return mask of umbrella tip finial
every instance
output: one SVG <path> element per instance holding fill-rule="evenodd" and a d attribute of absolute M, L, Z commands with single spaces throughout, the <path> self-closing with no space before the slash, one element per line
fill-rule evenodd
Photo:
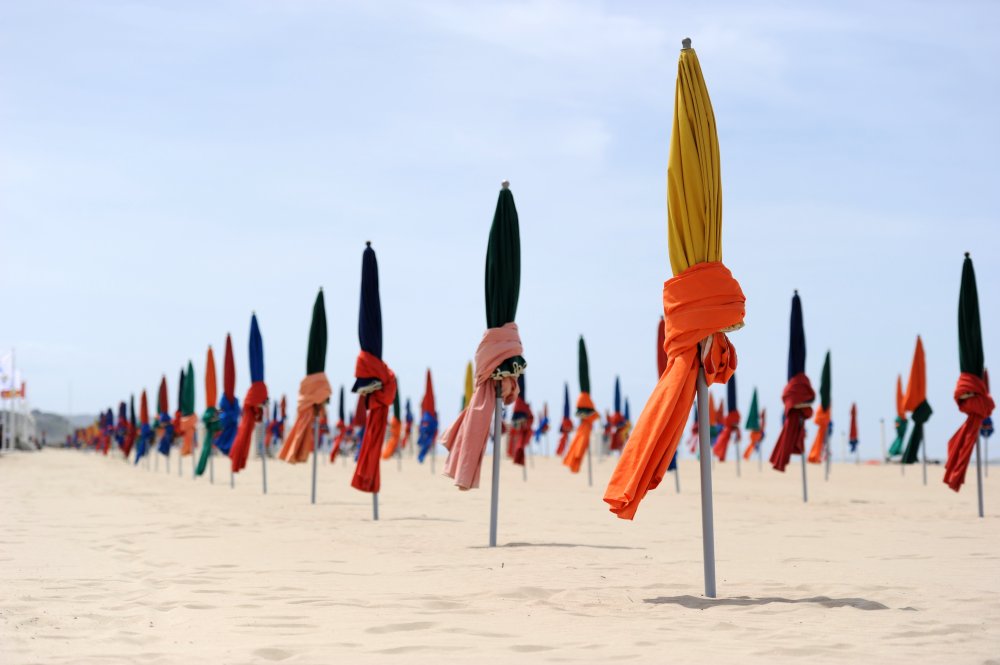
<path fill-rule="evenodd" d="M 508 190 L 510 185 L 510 184 L 509 180 L 504 179 L 501 183 L 501 188 L 504 190 Z"/>
<path fill-rule="evenodd" d="M 964 254 L 965 258 L 969 258 L 970 256 L 970 254 L 967 250 Z"/>
<path fill-rule="evenodd" d="M 796 289 L 793 290 L 793 295 L 798 295 L 798 290 Z"/>
<path fill-rule="evenodd" d="M 371 245 L 371 241 L 366 241 L 365 243 L 366 247 L 370 247 Z"/>
<path fill-rule="evenodd" d="M 682 48 L 686 50 L 686 49 L 690 49 L 692 45 L 692 42 L 691 38 L 687 37 L 682 40 Z"/>

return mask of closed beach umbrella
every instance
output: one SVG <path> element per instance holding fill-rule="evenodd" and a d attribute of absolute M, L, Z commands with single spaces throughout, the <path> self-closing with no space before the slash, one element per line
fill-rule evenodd
<path fill-rule="evenodd" d="M 410 399 L 407 397 L 405 404 L 405 426 L 402 444 L 404 449 L 409 442 L 412 434 L 412 428 L 414 420 L 414 416 L 412 411 Z"/>
<path fill-rule="evenodd" d="M 583 459 L 589 448 L 593 425 L 599 417 L 590 394 L 590 387 L 589 361 L 584 339 L 581 335 L 578 344 L 578 367 L 580 391 L 576 405 L 576 415 L 579 420 L 579 424 L 574 434 L 562 463 L 574 473 L 578 473 Z"/>
<path fill-rule="evenodd" d="M 814 421 L 817 426 L 817 431 L 808 458 L 808 462 L 818 464 L 824 460 L 827 452 L 827 441 L 832 429 L 831 414 L 831 375 L 830 352 L 828 351 L 825 357 L 821 375 L 819 395 L 820 399 L 820 405 L 816 412 Z"/>
<path fill-rule="evenodd" d="M 141 392 L 139 419 L 139 431 L 136 446 L 135 464 L 138 464 L 139 460 L 147 454 L 153 438 L 153 431 L 150 422 L 146 390 Z"/>
<path fill-rule="evenodd" d="M 331 446 L 330 463 L 334 462 L 346 437 L 348 431 L 348 427 L 345 412 L 344 387 L 340 385 L 338 404 L 338 420 L 336 424 L 336 428 L 337 432 Z"/>
<path fill-rule="evenodd" d="M 609 448 L 612 450 L 620 450 L 624 447 L 625 437 L 625 420 L 622 410 L 622 400 L 620 383 L 620 379 L 616 375 L 614 388 L 613 411 L 608 419 L 608 423 L 610 428 L 610 435 Z"/>
<path fill-rule="evenodd" d="M 519 390 L 512 409 L 511 430 L 508 436 L 510 447 L 509 453 L 515 464 L 523 466 L 525 462 L 525 450 L 530 441 L 534 419 L 533 414 L 526 400 L 526 394 L 525 375 L 518 376 Z"/>
<path fill-rule="evenodd" d="M 852 403 L 850 415 L 851 419 L 850 422 L 849 439 L 850 453 L 857 453 L 859 442 L 857 420 L 857 408 L 855 403 Z"/>
<path fill-rule="evenodd" d="M 218 417 L 219 431 L 214 441 L 217 448 L 224 454 L 228 455 L 237 432 L 241 414 L 241 408 L 235 393 L 235 364 L 231 336 L 227 333 L 224 358 L 223 385 L 223 394 L 219 402 Z"/>
<path fill-rule="evenodd" d="M 193 364 L 189 361 L 186 370 L 180 404 L 181 415 L 180 420 L 181 427 L 179 433 L 182 438 L 181 455 L 193 455 L 194 439 L 198 421 L 198 417 L 195 413 L 195 378 Z"/>
<path fill-rule="evenodd" d="M 534 435 L 536 443 L 540 442 L 542 435 L 547 434 L 550 424 L 547 402 L 543 404 L 543 408 L 539 423 L 535 431 Z"/>
<path fill-rule="evenodd" d="M 723 428 L 718 437 L 713 448 L 713 452 L 720 461 L 725 461 L 730 441 L 735 442 L 740 440 L 740 427 L 741 415 L 738 408 L 736 386 L 736 377 L 734 373 L 727 383 L 727 411 L 723 423 Z"/>
<path fill-rule="evenodd" d="M 218 417 L 218 412 L 215 406 L 217 399 L 217 381 L 214 354 L 211 346 L 209 346 L 206 354 L 205 375 L 205 409 L 202 415 L 202 420 L 204 427 L 204 439 L 195 472 L 197 477 L 203 475 L 207 467 L 215 439 L 221 427 Z"/>
<path fill-rule="evenodd" d="M 707 384 L 727 382 L 736 368 L 736 352 L 724 333 L 742 327 L 745 314 L 745 298 L 738 282 L 722 262 L 722 198 L 719 149 L 714 114 L 697 55 L 686 39 L 679 58 L 667 175 L 668 251 L 673 277 L 663 284 L 663 300 L 667 364 L 630 435 L 629 440 L 613 472 L 604 497 L 612 512 L 622 519 L 632 519 L 645 494 L 659 485 L 670 465 L 684 431 L 697 391 L 700 415 L 706 427 L 700 428 L 702 486 L 706 596 L 714 597 L 714 538 L 712 531 L 710 456 L 707 421 Z"/>
<path fill-rule="evenodd" d="M 357 464 L 351 483 L 352 487 L 364 492 L 377 493 L 380 487 L 380 458 L 390 409 L 397 391 L 395 375 L 382 359 L 383 339 L 377 259 L 370 243 L 366 243 L 362 261 L 361 290 L 359 318 L 359 341 L 361 349 L 356 362 L 354 392 L 364 399 L 363 406 L 360 402 L 357 409 L 366 411 L 365 427 Z"/>
<path fill-rule="evenodd" d="M 895 399 L 897 415 L 895 421 L 895 428 L 896 436 L 888 451 L 888 456 L 891 458 L 902 454 L 904 447 L 906 433 L 908 426 L 908 421 L 906 417 L 905 398 L 901 376 L 897 376 L 896 391 L 896 399 Z"/>
<path fill-rule="evenodd" d="M 912 464 L 917 462 L 924 436 L 924 425 L 929 419 L 932 414 L 932 410 L 926 398 L 926 369 L 924 349 L 921 339 L 918 335 L 904 400 L 903 407 L 905 411 L 911 412 L 911 418 L 914 424 L 906 447 L 901 460 L 903 464 Z"/>
<path fill-rule="evenodd" d="M 961 413 L 966 416 L 966 420 L 948 442 L 944 481 L 954 491 L 959 491 L 963 483 L 973 451 L 977 451 L 977 480 L 979 491 L 979 516 L 983 516 L 982 487 L 978 449 L 978 440 L 984 420 L 990 416 L 995 406 L 985 379 L 984 355 L 977 288 L 973 264 L 967 252 L 963 264 L 959 300 L 958 318 L 960 375 L 954 393 L 954 398 Z"/>
<path fill-rule="evenodd" d="M 158 396 L 158 404 L 159 426 L 162 431 L 160 440 L 157 448 L 160 453 L 168 456 L 174 439 L 174 425 L 169 413 L 167 386 L 165 376 L 163 376 L 159 387 Z"/>
<path fill-rule="evenodd" d="M 432 450 L 438 431 L 438 421 L 431 372 L 428 368 L 425 377 L 425 389 L 421 404 L 421 418 L 418 431 L 417 447 L 418 451 L 417 456 L 418 462 L 422 463 L 426 457 Z"/>
<path fill-rule="evenodd" d="M 782 394 L 784 409 L 784 421 L 770 458 L 773 469 L 784 472 L 792 454 L 804 455 L 805 421 L 812 416 L 811 403 L 817 398 L 805 371 L 806 348 L 801 301 L 797 291 L 792 298 L 787 383 Z"/>
<path fill-rule="evenodd" d="M 561 457 L 564 453 L 569 439 L 569 435 L 573 432 L 574 426 L 570 413 L 570 403 L 568 383 L 564 383 L 564 394 L 563 415 L 559 430 L 560 434 L 560 438 L 558 444 L 556 454 Z"/>
<path fill-rule="evenodd" d="M 279 458 L 291 464 L 307 462 L 316 445 L 315 424 L 318 417 L 325 414 L 325 406 L 332 393 L 332 388 L 325 373 L 325 364 L 328 338 L 324 296 L 321 288 L 314 302 L 307 346 L 306 375 L 300 383 L 295 421 L 279 453 Z"/>
<path fill-rule="evenodd" d="M 237 473 L 245 467 L 249 456 L 251 437 L 256 423 L 261 421 L 268 395 L 264 379 L 264 368 L 263 345 L 256 315 L 252 313 L 248 349 L 251 384 L 245 397 L 242 412 L 235 436 L 229 451 L 232 472 Z"/>
<path fill-rule="evenodd" d="M 444 472 L 460 490 L 479 487 L 481 465 L 490 431 L 490 424 L 494 424 L 494 480 L 498 480 L 500 425 L 493 422 L 504 404 L 513 404 L 518 394 L 517 377 L 524 371 L 526 364 L 515 318 L 520 290 L 520 243 L 518 215 L 508 181 L 503 181 L 489 235 L 485 267 L 485 306 L 487 327 L 474 356 L 474 388 L 470 402 L 450 427 L 445 430 L 440 440 L 449 452 Z M 494 516 L 496 512 L 496 491 L 491 498 Z M 491 522 L 491 546 L 495 537 L 495 528 Z"/>
<path fill-rule="evenodd" d="M 757 389 L 755 388 L 753 392 L 745 428 L 749 433 L 750 444 L 747 447 L 744 453 L 744 459 L 749 460 L 754 453 L 758 451 L 759 447 L 764 435 L 764 425 L 763 412 L 759 410 Z"/>

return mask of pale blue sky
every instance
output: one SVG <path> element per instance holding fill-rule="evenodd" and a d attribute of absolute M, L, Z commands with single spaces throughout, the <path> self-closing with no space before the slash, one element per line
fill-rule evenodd
<path fill-rule="evenodd" d="M 877 455 L 880 417 L 892 419 L 895 375 L 908 372 L 916 333 L 925 336 L 933 417 L 926 428 L 934 456 L 961 421 L 950 397 L 957 374 L 956 310 L 962 251 L 970 249 L 977 264 L 988 365 L 998 347 L 998 199 L 1000 11 L 995 3 L 339 2 L 7 2 L 0 5 L 0 276 L 3 288 L 0 348 L 15 347 L 35 406 L 64 412 L 72 383 L 74 412 L 95 411 L 167 376 L 173 401 L 179 366 L 193 358 L 200 383 L 206 346 L 235 335 L 240 396 L 247 385 L 246 343 L 251 309 L 260 317 L 270 391 L 294 396 L 304 368 L 310 309 L 318 285 L 325 286 L 331 336 L 327 370 L 333 383 L 350 385 L 355 355 L 360 264 L 364 240 L 372 240 L 380 261 L 386 361 L 397 371 L 404 395 L 420 400 L 424 367 L 433 368 L 442 419 L 456 415 L 464 368 L 484 328 L 482 273 L 487 234 L 501 179 L 510 179 L 522 222 L 523 270 L 519 321 L 529 364 L 528 399 L 559 410 L 564 379 L 576 395 L 576 337 L 588 338 L 595 399 L 603 411 L 618 373 L 636 414 L 655 382 L 654 337 L 666 259 L 665 173 L 678 47 L 686 35 L 694 40 L 714 103 L 723 161 L 725 259 L 747 293 L 747 327 L 735 335 L 743 411 L 755 384 L 771 416 L 767 450 L 775 437 L 786 364 L 789 303 L 793 287 L 803 294 L 810 376 L 817 380 L 824 351 L 832 347 L 834 416 L 839 437 L 851 400 L 858 402 L 864 451 Z"/>

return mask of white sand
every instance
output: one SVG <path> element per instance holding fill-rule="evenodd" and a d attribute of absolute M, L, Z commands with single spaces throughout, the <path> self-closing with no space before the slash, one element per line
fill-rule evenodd
<path fill-rule="evenodd" d="M 697 463 L 683 462 L 679 497 L 670 479 L 644 502 L 634 524 L 618 520 L 605 510 L 600 496 L 612 462 L 596 463 L 594 488 L 553 461 L 538 459 L 525 483 L 519 469 L 505 463 L 501 487 L 501 548 L 487 549 L 489 486 L 464 494 L 408 457 L 399 473 L 394 460 L 383 464 L 382 521 L 371 522 L 370 497 L 349 488 L 350 467 L 321 464 L 318 506 L 308 504 L 309 467 L 269 462 L 270 495 L 262 497 L 256 459 L 231 491 L 220 458 L 214 485 L 191 479 L 188 459 L 184 477 L 151 472 L 92 454 L 53 450 L 0 457 L 0 663 L 209 663 L 525 662 L 767 663 L 983 663 L 1000 657 L 1000 470 L 987 483 L 987 519 L 976 518 L 974 483 L 957 496 L 940 483 L 941 468 L 932 469 L 930 486 L 922 487 L 918 467 L 901 479 L 898 468 L 836 465 L 827 484 L 819 467 L 811 467 L 811 503 L 801 504 L 798 466 L 783 474 L 746 464 L 738 481 L 731 463 L 715 466 L 719 600 L 703 599 Z"/>

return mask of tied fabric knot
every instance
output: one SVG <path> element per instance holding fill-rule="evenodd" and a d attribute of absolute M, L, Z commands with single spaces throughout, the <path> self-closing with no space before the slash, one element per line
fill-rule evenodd
<path fill-rule="evenodd" d="M 382 457 L 383 460 L 388 460 L 393 456 L 398 446 L 401 436 L 402 424 L 400 420 L 394 416 L 392 416 L 389 423 L 389 436 L 386 442 Z"/>
<path fill-rule="evenodd" d="M 153 437 L 153 431 L 151 427 L 148 423 L 141 423 L 136 445 L 136 452 L 134 464 L 138 464 L 140 460 L 147 452 L 151 441 Z"/>
<path fill-rule="evenodd" d="M 361 351 L 356 362 L 355 375 L 356 379 L 374 379 L 381 383 L 381 387 L 365 394 L 366 412 L 364 435 L 360 445 L 359 457 L 351 483 L 352 487 L 364 492 L 377 493 L 380 488 L 380 477 L 379 473 L 382 444 L 385 438 L 389 410 L 395 398 L 397 387 L 395 375 L 381 359 L 367 351 Z"/>
<path fill-rule="evenodd" d="M 593 425 L 599 419 L 599 415 L 595 410 L 593 401 L 588 393 L 581 393 L 577 402 L 577 412 L 580 422 L 569 445 L 568 450 L 563 460 L 563 464 L 569 468 L 572 473 L 578 473 L 583 459 L 589 447 Z"/>
<path fill-rule="evenodd" d="M 982 378 L 970 373 L 961 373 L 954 392 L 954 398 L 960 411 L 968 417 L 948 442 L 948 453 L 945 468 L 944 482 L 953 490 L 958 492 L 964 482 L 971 456 L 975 449 L 983 422 L 986 418 L 990 417 L 995 407 L 994 399 L 990 396 L 985 382 Z"/>
<path fill-rule="evenodd" d="M 525 449 L 529 445 L 533 433 L 532 429 L 534 422 L 533 414 L 529 406 L 519 395 L 516 399 L 514 409 L 514 416 L 512 420 L 512 431 L 509 435 L 508 439 L 511 445 L 510 452 L 514 464 L 523 466 L 525 462 Z"/>
<path fill-rule="evenodd" d="M 178 431 L 182 439 L 181 456 L 193 455 L 194 438 L 199 418 L 193 414 L 181 416 L 179 420 L 180 427 Z"/>
<path fill-rule="evenodd" d="M 750 431 L 749 440 L 750 438 L 750 444 L 744 452 L 743 456 L 745 460 L 750 460 L 753 453 L 757 451 L 761 442 L 764 437 L 764 433 L 766 414 L 766 410 L 761 410 L 759 418 L 759 429 Z"/>
<path fill-rule="evenodd" d="M 774 469 L 783 472 L 787 465 L 792 454 L 805 454 L 804 445 L 805 433 L 804 426 L 805 420 L 812 416 L 811 402 L 815 400 L 816 395 L 807 376 L 802 372 L 792 377 L 783 389 L 782 398 L 784 409 L 785 419 L 771 455 L 770 461 Z"/>
<path fill-rule="evenodd" d="M 738 410 L 730 410 L 727 415 L 724 422 L 724 427 L 720 433 L 713 448 L 713 452 L 720 461 L 725 461 L 730 440 L 739 441 L 740 439 L 739 424 L 741 417 Z"/>
<path fill-rule="evenodd" d="M 164 412 L 159 415 L 159 422 L 163 432 L 158 447 L 158 451 L 164 455 L 169 455 L 170 449 L 173 443 L 175 432 L 173 423 L 168 413 Z"/>
<path fill-rule="evenodd" d="M 314 426 L 317 416 L 325 413 L 325 404 L 333 392 L 325 372 L 319 372 L 306 376 L 300 383 L 295 421 L 289 434 L 285 440 L 279 454 L 280 459 L 291 464 L 306 462 L 315 449 Z"/>
<path fill-rule="evenodd" d="M 629 436 L 629 442 L 618 461 L 604 496 L 612 512 L 622 519 L 632 519 L 645 494 L 659 485 L 674 457 L 695 397 L 698 368 L 703 365 L 707 383 L 726 383 L 736 369 L 737 359 L 734 347 L 721 331 L 742 325 L 745 315 L 745 297 L 738 283 L 722 262 L 704 262 L 695 264 L 666 282 L 663 289 L 665 332 L 664 349 L 668 358 L 666 367 Z"/>
<path fill-rule="evenodd" d="M 439 422 L 436 413 L 429 411 L 423 411 L 418 428 L 417 446 L 418 450 L 417 458 L 419 463 L 423 463 L 428 454 L 432 451 L 435 439 L 438 433 Z"/>
<path fill-rule="evenodd" d="M 238 400 L 234 397 L 231 399 L 224 394 L 219 403 L 218 417 L 219 421 L 219 433 L 215 440 L 216 447 L 224 454 L 228 456 L 233 442 L 236 436 L 241 416 L 241 408 Z"/>
<path fill-rule="evenodd" d="M 199 476 L 203 475 L 206 469 L 209 459 L 214 441 L 221 427 L 218 418 L 218 412 L 215 408 L 210 406 L 204 412 L 201 419 L 205 428 L 205 435 L 195 473 Z"/>
<path fill-rule="evenodd" d="M 829 432 L 831 421 L 831 413 L 821 406 L 816 411 L 814 421 L 818 428 L 807 460 L 809 463 L 818 464 L 822 462 L 825 458 L 826 443 Z"/>
<path fill-rule="evenodd" d="M 235 436 L 229 451 L 232 472 L 237 473 L 245 468 L 249 456 L 251 437 L 256 422 L 262 421 L 263 415 L 262 405 L 267 401 L 268 394 L 265 382 L 254 382 L 250 386 L 244 400 L 244 405 Z"/>
<path fill-rule="evenodd" d="M 460 491 L 479 487 L 481 465 L 495 411 L 497 382 L 492 377 L 495 370 L 507 359 L 524 354 L 516 323 L 511 322 L 500 327 L 487 329 L 476 351 L 474 360 L 475 368 L 473 395 L 469 403 L 452 424 L 444 431 L 439 440 L 449 452 L 443 474 L 453 479 Z M 499 381 L 502 403 L 508 405 L 514 402 L 519 392 L 516 376 L 505 376 Z"/>
<path fill-rule="evenodd" d="M 330 455 L 330 463 L 334 462 L 342 444 L 345 439 L 348 430 L 344 420 L 338 420 L 335 426 L 337 430 L 336 435 L 332 443 Z"/>

